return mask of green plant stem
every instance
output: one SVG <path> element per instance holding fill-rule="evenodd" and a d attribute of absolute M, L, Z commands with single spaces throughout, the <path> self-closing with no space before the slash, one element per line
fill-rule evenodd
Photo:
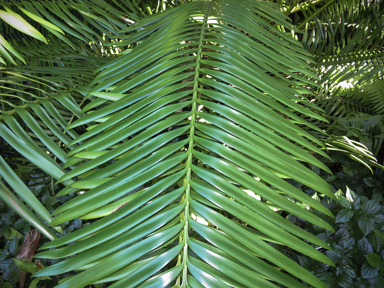
<path fill-rule="evenodd" d="M 14 115 L 17 114 L 16 110 L 14 109 L 12 110 L 5 111 L 2 113 L 6 113 L 10 115 Z M 16 107 L 23 109 L 27 109 L 31 107 L 27 104 L 25 104 L 23 105 L 18 106 Z M 27 101 L 30 103 L 40 104 L 42 103 L 38 100 L 35 100 L 31 101 Z M 41 97 L 41 99 L 47 100 L 51 100 L 54 98 L 50 97 Z M 1 122 L 3 118 L 0 115 L 0 120 Z"/>
<path fill-rule="evenodd" d="M 190 182 L 192 170 L 192 154 L 193 150 L 194 140 L 193 141 L 195 127 L 194 124 L 196 120 L 197 104 L 197 97 L 198 93 L 197 91 L 199 83 L 199 78 L 200 62 L 202 58 L 202 53 L 204 41 L 203 41 L 207 24 L 209 12 L 211 7 L 211 2 L 207 7 L 202 26 L 199 43 L 196 64 L 194 79 L 193 96 L 192 102 L 191 121 L 191 128 L 190 132 L 189 139 L 187 166 L 187 170 L 186 183 L 187 187 L 184 201 L 185 201 L 184 219 L 185 223 L 183 231 L 184 236 L 183 241 L 184 246 L 183 251 L 183 282 L 181 283 L 181 287 L 187 287 L 187 276 L 188 242 L 188 218 L 190 213 L 189 208 L 189 203 L 190 193 L 191 187 Z"/>

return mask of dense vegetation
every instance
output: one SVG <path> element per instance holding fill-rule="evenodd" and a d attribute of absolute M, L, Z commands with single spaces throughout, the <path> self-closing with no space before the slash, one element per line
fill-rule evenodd
<path fill-rule="evenodd" d="M 384 178 L 382 170 L 384 144 L 384 2 L 379 0 L 256 1 L 252 0 L 182 1 L 90 0 L 54 1 L 16 1 L 0 2 L 0 213 L 0 288 L 21 287 L 250 287 L 384 287 Z"/>

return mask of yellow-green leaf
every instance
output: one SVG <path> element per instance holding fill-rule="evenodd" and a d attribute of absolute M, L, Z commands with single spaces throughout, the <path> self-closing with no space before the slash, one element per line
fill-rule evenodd
<path fill-rule="evenodd" d="M 16 29 L 26 34 L 43 42 L 47 44 L 47 41 L 43 35 L 37 30 L 33 27 L 19 15 L 10 10 L 6 8 L 7 11 L 1 10 L 0 11 L 0 18 L 7 23 Z"/>

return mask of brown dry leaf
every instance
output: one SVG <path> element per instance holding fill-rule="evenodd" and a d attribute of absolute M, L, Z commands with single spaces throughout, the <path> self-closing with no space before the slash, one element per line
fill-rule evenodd
<path fill-rule="evenodd" d="M 38 230 L 33 230 L 29 232 L 28 232 L 23 244 L 20 246 L 18 254 L 16 256 L 17 259 L 21 259 L 27 261 L 31 261 L 36 252 L 38 248 L 40 238 L 41 234 Z M 27 272 L 23 271 L 22 272 L 19 278 L 19 286 L 20 288 L 24 288 Z"/>

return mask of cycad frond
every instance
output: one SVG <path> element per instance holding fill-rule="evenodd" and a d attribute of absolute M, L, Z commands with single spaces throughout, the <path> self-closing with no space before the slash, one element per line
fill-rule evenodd
<path fill-rule="evenodd" d="M 224 0 L 191 2 L 157 15 L 134 26 L 139 31 L 131 35 L 131 41 L 142 43 L 128 53 L 99 68 L 91 90 L 87 95 L 101 99 L 102 106 L 70 124 L 68 130 L 87 124 L 89 130 L 67 144 L 72 147 L 66 166 L 72 165 L 73 169 L 61 177 L 59 181 L 78 180 L 60 191 L 59 196 L 78 191 L 78 196 L 58 207 L 52 226 L 77 218 L 101 218 L 77 231 L 53 241 L 43 247 L 56 249 L 39 253 L 36 257 L 56 259 L 73 256 L 36 273 L 35 276 L 49 276 L 77 269 L 85 271 L 61 283 L 58 287 L 82 287 L 94 283 L 115 281 L 111 287 L 163 287 L 174 285 L 182 287 L 277 287 L 274 282 L 289 287 L 306 287 L 301 283 L 278 270 L 276 266 L 315 287 L 325 287 L 323 283 L 296 263 L 268 244 L 269 241 L 278 242 L 322 262 L 333 265 L 328 258 L 304 241 L 327 248 L 327 244 L 275 213 L 266 202 L 258 200 L 256 194 L 275 206 L 326 229 L 333 229 L 326 222 L 288 199 L 292 198 L 328 215 L 333 216 L 324 206 L 282 179 L 280 175 L 291 178 L 331 197 L 329 185 L 300 162 L 308 162 L 327 171 L 330 170 L 310 153 L 324 154 L 319 141 L 293 122 L 315 129 L 317 128 L 292 111 L 321 120 L 315 106 L 305 99 L 306 90 L 299 87 L 312 83 L 299 74 L 315 76 L 306 62 L 310 57 L 300 44 L 274 27 L 273 22 L 293 29 L 270 2 Z M 121 30 L 121 35 L 132 32 L 134 28 Z M 59 247 L 76 241 L 74 245 Z"/>
<path fill-rule="evenodd" d="M 363 85 L 358 86 L 354 89 L 346 89 L 340 93 L 337 94 L 345 98 L 360 102 L 367 109 L 367 113 L 374 115 L 380 115 L 384 113 L 384 82 L 382 77 L 375 77 L 372 81 L 368 81 Z"/>
<path fill-rule="evenodd" d="M 24 158 L 22 166 L 35 167 L 31 170 L 41 169 L 42 176 L 52 183 L 64 175 L 63 165 L 67 162 L 65 146 L 79 135 L 74 131 L 64 131 L 68 125 L 83 114 L 80 108 L 81 103 L 84 99 L 80 93 L 73 90 L 84 91 L 79 89 L 85 79 L 89 84 L 91 72 L 98 66 L 91 57 L 84 61 L 85 56 L 78 57 L 72 56 L 57 58 L 51 57 L 50 61 L 34 59 L 31 66 L 21 66 L 17 68 L 1 69 L 0 80 L 0 135 L 7 145 L 19 153 L 15 158 Z M 46 223 L 50 223 L 52 218 L 47 210 L 36 198 L 19 175 L 23 173 L 16 174 L 15 169 L 20 166 L 12 160 L 13 156 L 3 149 L 0 160 L 0 170 L 4 180 Z M 31 217 L 25 217 L 30 212 L 23 204 L 16 204 L 19 199 L 12 199 L 7 187 L 1 186 L 1 196 L 4 200 L 10 199 L 9 205 L 16 211 L 21 207 L 24 216 L 28 222 Z M 33 226 L 52 239 L 57 237 L 40 221 L 34 220 Z M 98 64 L 103 63 L 103 58 L 99 58 Z M 62 232 L 61 228 L 56 227 L 57 230 Z M 72 181 L 64 184 L 69 185 Z"/>
<path fill-rule="evenodd" d="M 314 5 L 320 5 L 315 8 L 313 4 L 303 2 L 300 6 L 300 10 L 304 16 L 298 23 L 298 28 L 303 29 L 304 35 L 297 34 L 297 36 L 304 46 L 314 57 L 317 64 L 318 75 L 322 79 L 318 83 L 326 87 L 325 89 L 333 89 L 332 85 L 346 81 L 352 81 L 360 84 L 370 80 L 378 75 L 382 77 L 384 68 L 383 54 L 384 34 L 383 30 L 384 20 L 384 2 L 378 0 L 372 1 L 352 0 L 354 1 L 338 0 L 321 3 L 324 1 L 316 1 Z"/>
<path fill-rule="evenodd" d="M 139 19 L 141 13 L 145 15 L 139 6 L 135 7 L 129 1 L 120 1 L 117 7 L 105 0 L 93 1 L 76 0 L 74 1 L 14 1 L 11 3 L 0 2 L 0 62 L 4 64 L 9 63 L 15 64 L 21 61 L 25 62 L 25 56 L 28 56 L 31 52 L 42 53 L 41 49 L 53 52 L 57 46 L 61 49 L 79 51 L 79 45 L 87 45 L 90 43 L 109 43 L 114 37 L 117 31 L 130 25 Z M 43 43 L 50 44 L 44 47 Z M 33 47 L 39 47 L 38 51 Z"/>
<path fill-rule="evenodd" d="M 368 81 L 364 81 L 362 85 L 358 85 L 348 88 L 340 87 L 336 87 L 326 93 L 319 95 L 317 105 L 323 109 L 327 118 L 331 124 L 327 127 L 323 126 L 327 131 L 332 131 L 332 134 L 340 136 L 347 136 L 353 139 L 358 139 L 373 152 L 373 155 L 377 156 L 381 148 L 382 140 L 381 136 L 384 132 L 384 124 L 382 115 L 384 111 L 384 86 L 382 77 L 377 76 Z"/>
<path fill-rule="evenodd" d="M 335 56 L 342 57 L 350 53 L 373 52 L 376 50 L 381 50 L 384 35 L 382 30 L 383 22 L 383 17 L 382 13 L 384 8 L 383 2 L 378 0 L 368 2 L 361 0 L 353 1 L 338 0 L 334 1 L 328 1 L 331 5 L 324 4 L 325 9 L 312 9 L 311 5 L 304 5 L 301 9 L 306 16 L 304 22 L 298 26 L 306 29 L 302 41 L 307 50 L 314 54 L 317 61 Z M 306 22 L 306 27 L 302 26 Z M 308 23 L 307 19 L 311 19 Z"/>
<path fill-rule="evenodd" d="M 342 57 L 336 56 L 326 59 L 321 60 L 318 64 L 318 73 L 321 80 L 318 83 L 324 86 L 327 86 L 329 90 L 334 89 L 334 86 L 340 85 L 340 83 L 352 83 L 349 85 L 361 85 L 370 84 L 377 80 L 381 80 L 383 76 L 384 66 L 384 50 L 378 51 L 364 53 L 352 54 Z"/>

